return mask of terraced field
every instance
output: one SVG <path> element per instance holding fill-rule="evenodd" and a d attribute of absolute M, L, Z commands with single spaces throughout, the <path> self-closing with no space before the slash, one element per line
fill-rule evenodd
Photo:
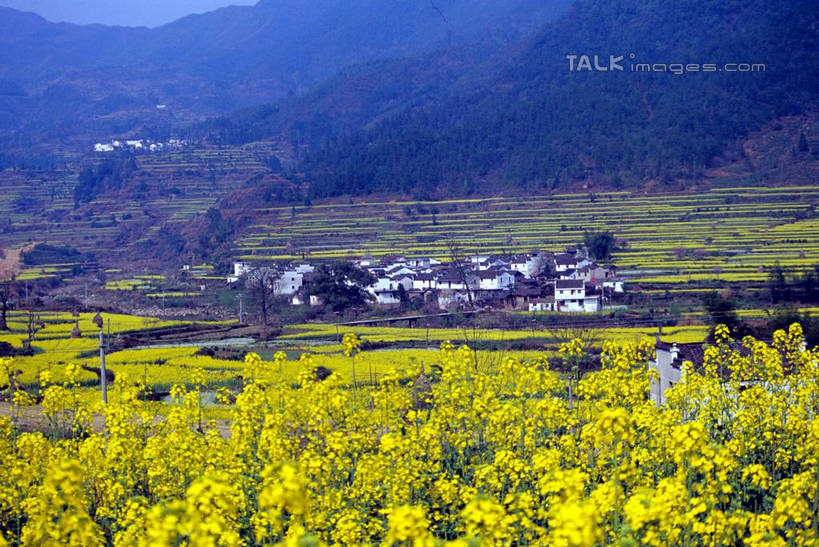
<path fill-rule="evenodd" d="M 555 250 L 581 241 L 585 230 L 610 230 L 626 244 L 613 257 L 625 278 L 660 285 L 728 284 L 740 281 L 752 282 L 767 279 L 766 267 L 777 263 L 794 270 L 808 268 L 819 262 L 819 219 L 815 210 L 819 197 L 819 186 L 770 188 L 716 188 L 702 194 L 650 195 L 626 192 L 481 199 L 432 202 L 402 202 L 317 205 L 309 208 L 280 207 L 258 211 L 265 220 L 237 243 L 236 256 L 244 260 L 295 259 L 306 257 L 313 259 L 388 255 L 427 256 L 448 259 L 451 246 L 462 252 L 504 253 L 542 249 Z"/>
<path fill-rule="evenodd" d="M 75 209 L 72 192 L 77 183 L 78 168 L 42 172 L 13 170 L 0 171 L 0 241 L 0 248 L 15 247 L 30 241 L 44 241 L 71 245 L 80 250 L 115 255 L 123 250 L 124 244 L 149 238 L 165 223 L 183 223 L 216 204 L 221 197 L 241 186 L 254 175 L 268 171 L 265 162 L 275 147 L 269 143 L 257 143 L 240 147 L 207 146 L 186 148 L 162 153 L 135 156 L 139 169 L 137 175 L 143 196 L 113 197 L 101 198 Z"/>

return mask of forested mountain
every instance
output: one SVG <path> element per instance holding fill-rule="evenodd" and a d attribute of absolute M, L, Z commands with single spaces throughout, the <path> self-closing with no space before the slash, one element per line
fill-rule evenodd
<path fill-rule="evenodd" d="M 448 101 L 455 100 L 462 94 L 492 83 L 499 72 L 507 66 L 509 52 L 520 45 L 521 34 L 515 32 L 488 32 L 472 41 L 415 56 L 357 64 L 347 68 L 308 92 L 288 98 L 276 104 L 261 105 L 240 110 L 227 115 L 213 118 L 189 128 L 187 136 L 220 144 L 240 144 L 273 137 L 286 139 L 297 148 L 311 149 L 318 145 L 368 127 L 374 127 L 387 118 L 416 108 L 427 109 Z"/>
<path fill-rule="evenodd" d="M 469 0 L 373 0 L 263 0 L 254 6 L 225 8 L 153 29 L 55 24 L 31 14 L 0 8 L 0 161 L 13 167 L 25 154 L 30 164 L 48 164 L 50 158 L 38 156 L 37 144 L 47 141 L 51 148 L 88 150 L 89 143 L 112 136 L 164 137 L 181 133 L 193 142 L 240 144 L 261 140 L 283 143 L 284 176 L 310 189 L 310 198 L 395 191 L 418 196 L 455 195 L 502 190 L 677 185 L 701 176 L 721 154 L 741 159 L 740 139 L 781 117 L 816 112 L 819 83 L 819 3 L 805 0 L 771 4 L 760 0 L 687 0 L 681 3 L 628 0 L 560 0 Z M 567 54 L 618 58 L 623 71 L 571 71 Z M 727 72 L 725 63 L 746 63 L 761 67 L 749 72 Z M 636 63 L 664 64 L 666 72 L 635 72 Z M 702 68 L 674 73 L 693 62 Z"/>
<path fill-rule="evenodd" d="M 584 183 L 621 187 L 652 182 L 669 183 L 700 176 L 713 160 L 743 136 L 775 118 L 816 109 L 819 86 L 819 3 L 804 0 L 774 4 L 760 0 L 743 1 L 691 0 L 680 3 L 626 0 L 578 0 L 565 16 L 545 26 L 525 48 L 510 49 L 506 64 L 490 81 L 461 89 L 443 101 L 416 105 L 381 120 L 375 118 L 358 131 L 315 144 L 299 166 L 313 183 L 312 196 L 400 191 L 420 196 L 458 194 L 507 188 L 538 190 L 564 187 L 581 188 Z M 609 55 L 622 56 L 623 72 L 570 71 L 566 54 L 597 55 L 608 65 Z M 714 72 L 631 72 L 632 62 L 674 64 L 715 64 Z M 764 70 L 728 73 L 726 63 L 764 63 Z"/>
<path fill-rule="evenodd" d="M 42 134 L 115 134 L 147 126 L 155 136 L 204 117 L 258 104 L 274 102 L 317 85 L 349 65 L 388 58 L 412 56 L 430 50 L 463 43 L 494 29 L 530 30 L 559 12 L 569 0 L 477 0 L 401 0 L 386 2 L 379 0 L 261 0 L 256 6 L 227 7 L 202 15 L 190 16 L 155 29 L 55 24 L 31 14 L 0 7 L 0 136 L 20 138 L 21 133 L 34 142 Z"/>

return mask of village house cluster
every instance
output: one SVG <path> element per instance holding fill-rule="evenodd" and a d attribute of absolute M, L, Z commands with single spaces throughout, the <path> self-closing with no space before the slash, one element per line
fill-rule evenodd
<path fill-rule="evenodd" d="M 485 307 L 524 310 L 535 312 L 597 312 L 610 304 L 613 297 L 623 292 L 623 282 L 617 278 L 615 265 L 600 265 L 588 258 L 582 249 L 571 247 L 560 253 L 536 252 L 511 255 L 474 255 L 444 263 L 433 258 L 384 257 L 379 259 L 363 258 L 355 261 L 356 265 L 372 274 L 375 282 L 366 288 L 377 305 L 394 306 L 410 301 L 419 301 L 445 309 L 464 307 Z M 275 270 L 272 290 L 275 295 L 289 298 L 294 305 L 319 303 L 315 297 L 306 302 L 311 277 L 316 268 L 312 264 L 265 266 Z M 239 262 L 234 264 L 233 273 L 227 277 L 228 284 L 236 283 L 259 266 Z"/>
<path fill-rule="evenodd" d="M 101 153 L 108 153 L 120 150 L 134 152 L 157 152 L 182 148 L 187 143 L 182 140 L 173 138 L 163 142 L 145 139 L 123 140 L 113 140 L 107 143 L 96 143 L 93 148 L 94 152 Z"/>

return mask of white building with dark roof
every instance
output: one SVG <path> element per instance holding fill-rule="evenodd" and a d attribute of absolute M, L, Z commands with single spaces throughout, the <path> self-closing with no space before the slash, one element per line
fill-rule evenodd
<path fill-rule="evenodd" d="M 495 268 L 491 268 L 486 270 L 480 271 L 475 274 L 478 279 L 478 288 L 481 290 L 491 291 L 506 290 L 514 288 L 515 284 L 515 275 L 507 271 Z"/>
<path fill-rule="evenodd" d="M 556 310 L 563 312 L 596 312 L 601 309 L 600 296 L 599 292 L 591 290 L 582 279 L 559 279 L 555 281 L 555 294 Z"/>
<path fill-rule="evenodd" d="M 509 268 L 513 270 L 522 273 L 528 280 L 537 276 L 544 270 L 546 262 L 546 257 L 541 253 L 526 253 L 514 255 L 509 258 Z"/>

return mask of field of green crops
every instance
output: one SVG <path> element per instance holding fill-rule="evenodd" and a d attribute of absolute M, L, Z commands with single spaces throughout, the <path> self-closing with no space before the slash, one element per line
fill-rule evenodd
<path fill-rule="evenodd" d="M 625 278 L 658 285 L 703 284 L 728 285 L 738 281 L 757 282 L 768 278 L 764 268 L 777 262 L 795 271 L 819 264 L 819 219 L 816 214 L 819 186 L 772 188 L 716 188 L 700 194 L 648 194 L 624 192 L 462 200 L 431 202 L 406 202 L 331 204 L 297 208 L 285 207 L 260 210 L 264 223 L 257 224 L 248 235 L 237 242 L 236 257 L 245 260 L 292 259 L 320 259 L 384 255 L 431 256 L 447 260 L 453 247 L 460 252 L 507 253 L 540 249 L 558 250 L 581 241 L 585 230 L 610 230 L 627 245 L 616 252 L 613 259 Z"/>

